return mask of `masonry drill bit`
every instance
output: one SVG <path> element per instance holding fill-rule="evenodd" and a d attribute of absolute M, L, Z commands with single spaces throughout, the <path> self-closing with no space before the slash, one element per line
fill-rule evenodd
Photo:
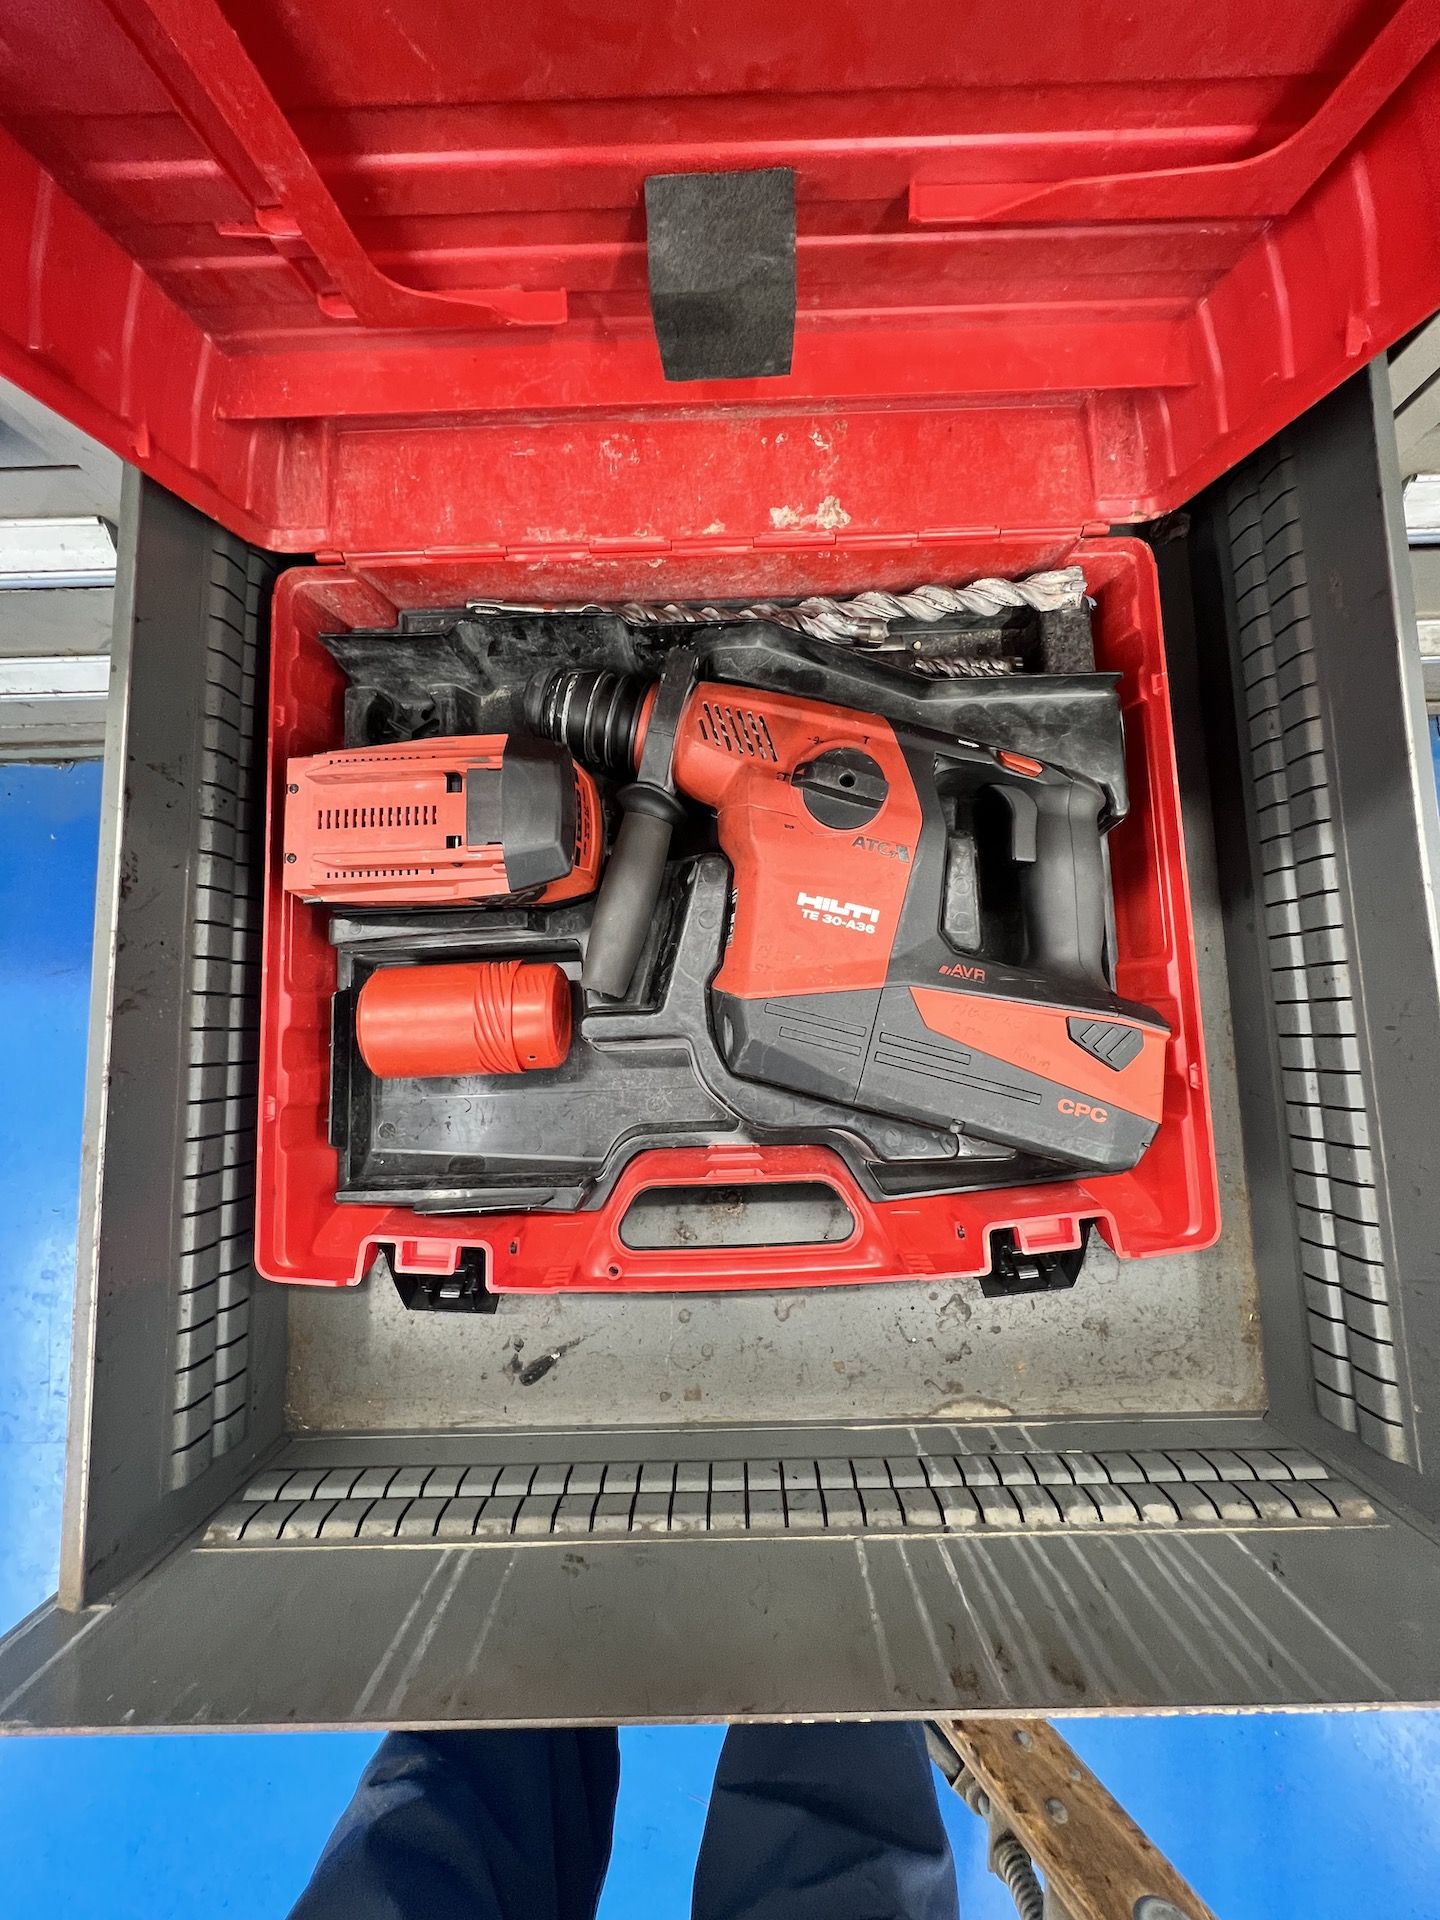
<path fill-rule="evenodd" d="M 977 657 L 933 655 L 909 657 L 905 662 L 910 671 L 922 677 L 945 678 L 978 678 L 1003 677 L 1020 673 L 1023 664 L 1018 657 Z"/>
<path fill-rule="evenodd" d="M 934 622 L 960 614 L 992 618 L 1007 610 L 1057 611 L 1081 606 L 1085 598 L 1085 581 L 1079 565 L 1014 579 L 986 578 L 961 586 L 922 585 L 900 594 L 873 589 L 847 600 L 819 596 L 791 604 L 760 602 L 734 606 L 640 603 L 525 603 L 489 599 L 470 601 L 468 610 L 477 614 L 614 615 L 630 625 L 699 626 L 761 621 L 824 640 L 862 646 L 884 646 L 894 621 Z"/>

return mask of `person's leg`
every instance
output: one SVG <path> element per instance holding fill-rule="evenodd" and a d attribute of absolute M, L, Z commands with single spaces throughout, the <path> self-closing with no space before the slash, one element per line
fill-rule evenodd
<path fill-rule="evenodd" d="M 693 1920 L 959 1920 L 955 1872 L 920 1723 L 732 1727 L 722 1749 L 695 1877 Z"/>
<path fill-rule="evenodd" d="M 292 1920 L 510 1920 L 592 1920 L 608 1865 L 619 1776 L 618 1737 L 612 1728 L 547 1732 L 425 1732 L 392 1734 L 379 1747 L 292 1913 Z"/>

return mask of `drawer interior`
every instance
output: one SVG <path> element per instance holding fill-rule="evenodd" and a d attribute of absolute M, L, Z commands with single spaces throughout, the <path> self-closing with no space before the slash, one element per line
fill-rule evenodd
<path fill-rule="evenodd" d="M 212 1638 L 195 1657 L 209 1676 L 216 1620 L 235 1644 L 201 1717 L 483 1719 L 919 1710 L 925 1706 L 1218 1705 L 1432 1697 L 1423 1604 L 1440 1496 L 1425 1468 L 1435 1424 L 1423 1359 L 1438 1337 L 1429 1112 L 1440 1067 L 1440 1001 L 1430 887 L 1440 823 L 1410 732 L 1420 681 L 1407 665 L 1367 380 L 1352 383 L 1195 507 L 1193 525 L 1156 533 L 1223 1226 L 1206 1250 L 1127 1263 L 1094 1243 L 1077 1286 L 1048 1294 L 988 1300 L 975 1279 L 712 1296 L 507 1295 L 493 1316 L 406 1312 L 383 1274 L 358 1288 L 267 1284 L 252 1268 L 259 982 L 260 771 L 269 561 L 148 482 L 130 483 L 115 751 L 108 757 L 95 1042 L 62 1605 L 83 1608 L 149 1568 Z M 330 1622 L 346 1606 L 345 1702 L 316 1666 L 267 1668 L 268 1620 Z M 737 1593 L 784 1595 L 784 1650 L 758 1661 Z M 45 1711 L 107 1725 L 128 1699 L 97 1666 L 96 1693 Z M 454 1619 L 386 1667 L 430 1594 L 465 1597 Z M 453 1645 L 460 1615 L 494 1619 L 496 1667 Z M 1021 1619 L 1036 1659 L 1011 1671 L 983 1654 Z M 665 1639 L 664 1661 L 635 1669 L 637 1619 Z M 158 1598 L 143 1630 L 169 1651 L 175 1639 Z M 566 1572 L 592 1583 L 579 1636 Z M 1112 1576 L 1124 1586 L 1124 1647 L 1110 1627 Z M 1077 1643 L 1070 1620 L 1087 1593 L 1095 1632 Z M 1261 1621 L 1277 1663 L 1246 1652 Z M 945 1635 L 967 1650 L 936 1677 Z"/>
<path fill-rule="evenodd" d="M 1095 1239 L 1074 1289 L 1001 1300 L 984 1300 L 977 1281 L 925 1282 L 753 1294 L 503 1296 L 494 1316 L 409 1313 L 383 1275 L 354 1290 L 288 1288 L 287 1422 L 298 1431 L 707 1425 L 1020 1419 L 1135 1412 L 1254 1411 L 1264 1404 L 1254 1268 L 1215 855 L 1193 666 L 1171 645 L 1170 664 L 1182 788 L 1223 1222 L 1216 1246 L 1176 1256 L 1122 1261 Z"/>

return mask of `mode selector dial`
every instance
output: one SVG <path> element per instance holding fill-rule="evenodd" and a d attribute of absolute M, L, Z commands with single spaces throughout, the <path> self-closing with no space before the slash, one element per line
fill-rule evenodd
<path fill-rule="evenodd" d="M 873 757 L 858 748 L 844 747 L 828 749 L 796 769 L 792 779 L 812 817 L 825 826 L 839 830 L 856 830 L 868 824 L 878 815 L 887 800 L 890 786 L 881 766 Z"/>

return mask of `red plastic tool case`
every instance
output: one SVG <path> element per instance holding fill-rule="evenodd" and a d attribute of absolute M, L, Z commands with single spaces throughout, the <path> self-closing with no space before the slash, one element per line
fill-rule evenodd
<path fill-rule="evenodd" d="M 1122 992 L 1157 1006 L 1174 1027 L 1161 1134 L 1132 1174 L 1070 1186 L 869 1207 L 828 1162 L 857 1220 L 850 1242 L 817 1248 L 632 1251 L 618 1237 L 618 1213 L 639 1185 L 755 1178 L 756 1154 L 657 1155 L 635 1165 L 606 1215 L 450 1220 L 336 1205 L 324 1123 L 331 958 L 320 919 L 270 886 L 266 935 L 257 1250 L 273 1278 L 348 1284 L 382 1242 L 412 1271 L 451 1272 L 466 1247 L 485 1246 L 495 1288 L 742 1286 L 964 1273 L 985 1268 L 987 1231 L 1005 1225 L 1033 1252 L 1070 1246 L 1087 1217 L 1125 1254 L 1203 1245 L 1217 1230 L 1215 1182 L 1154 571 L 1146 549 L 1107 530 L 1178 506 L 1440 302 L 1438 0 L 1303 0 L 1271 10 L 1196 0 L 1181 11 L 1020 0 L 878 8 L 864 0 L 551 6 L 520 0 L 490 21 L 456 5 L 214 0 L 19 0 L 5 10 L 0 82 L 0 369 L 247 540 L 321 561 L 281 578 L 272 627 L 271 787 L 289 754 L 339 745 L 339 676 L 315 635 L 477 595 L 608 599 L 838 592 L 1081 562 L 1098 602 L 1098 653 L 1123 674 L 1133 811 L 1112 837 Z M 775 165 L 797 173 L 799 318 L 792 374 L 779 379 L 673 386 L 664 381 L 646 305 L 643 182 L 651 174 Z M 812 1155 L 768 1154 L 765 1175 L 814 1178 Z"/>

